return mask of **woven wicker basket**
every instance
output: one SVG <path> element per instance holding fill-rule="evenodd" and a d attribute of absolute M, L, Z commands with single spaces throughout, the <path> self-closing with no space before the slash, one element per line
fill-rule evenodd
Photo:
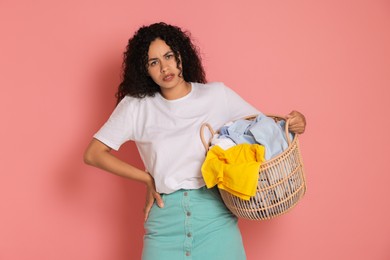
<path fill-rule="evenodd" d="M 238 217 L 251 220 L 263 220 L 270 219 L 283 214 L 287 212 L 295 206 L 303 196 L 306 190 L 306 185 L 304 173 L 302 157 L 299 149 L 298 134 L 295 135 L 291 142 L 288 132 L 288 119 L 286 122 L 286 133 L 289 145 L 287 149 L 277 156 L 261 164 L 259 172 L 259 177 L 256 195 L 251 197 L 249 201 L 243 200 L 222 189 L 219 190 L 222 198 L 225 204 L 232 213 Z M 213 136 L 215 133 L 211 126 L 206 123 L 201 126 L 201 139 L 207 152 L 211 139 L 207 142 L 204 137 L 204 131 L 207 127 Z M 277 121 L 286 119 L 280 116 L 267 115 Z M 256 116 L 244 118 L 252 121 Z"/>

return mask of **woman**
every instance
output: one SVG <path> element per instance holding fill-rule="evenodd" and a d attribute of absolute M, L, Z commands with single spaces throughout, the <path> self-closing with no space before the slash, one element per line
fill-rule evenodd
<path fill-rule="evenodd" d="M 200 170 L 205 157 L 205 152 L 199 136 L 199 130 L 202 123 L 207 122 L 215 129 L 220 128 L 224 123 L 260 112 L 245 101 L 222 83 L 206 83 L 205 75 L 197 49 L 192 43 L 187 33 L 183 32 L 180 28 L 162 23 L 156 23 L 139 29 L 129 41 L 124 59 L 123 78 L 117 93 L 118 105 L 106 123 L 94 136 L 85 153 L 85 162 L 120 176 L 144 183 L 147 189 L 147 196 L 145 208 L 145 230 L 143 254 L 143 260 L 207 259 L 242 260 L 246 258 L 240 233 L 237 226 L 237 220 L 224 205 L 216 189 L 206 189 Z M 110 153 L 111 149 L 118 150 L 120 146 L 128 140 L 134 140 L 147 170 L 141 170 L 119 159 Z M 305 128 L 305 119 L 299 112 L 293 111 L 287 116 L 291 119 L 290 130 L 296 133 L 303 133 Z"/>

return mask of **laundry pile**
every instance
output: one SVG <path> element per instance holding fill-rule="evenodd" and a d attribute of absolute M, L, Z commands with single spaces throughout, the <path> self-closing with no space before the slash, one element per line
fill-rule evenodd
<path fill-rule="evenodd" d="M 250 200 L 250 198 L 256 195 L 257 186 L 263 183 L 269 185 L 269 176 L 259 177 L 259 171 L 262 163 L 275 157 L 288 148 L 288 143 L 285 134 L 285 121 L 281 121 L 275 122 L 275 120 L 260 113 L 254 120 L 250 120 L 242 119 L 225 124 L 220 130 L 218 134 L 214 135 L 211 141 L 211 145 L 204 162 L 202 166 L 202 174 L 207 187 L 211 188 L 215 186 L 228 192 L 244 200 Z M 276 191 L 270 191 L 269 196 L 273 196 L 275 201 L 286 194 L 280 194 Z M 273 178 L 275 182 L 286 176 L 278 176 Z M 293 139 L 292 133 L 289 140 Z"/>

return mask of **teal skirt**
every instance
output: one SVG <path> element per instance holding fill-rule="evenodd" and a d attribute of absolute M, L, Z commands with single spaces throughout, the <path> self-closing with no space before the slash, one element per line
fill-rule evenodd
<path fill-rule="evenodd" d="M 148 219 L 145 223 L 145 227 L 144 244 L 142 256 L 142 260 L 245 260 L 246 258 L 241 236 L 240 232 L 237 225 L 237 219 L 226 207 L 223 203 L 217 189 L 207 189 L 205 187 L 195 190 L 180 190 L 168 195 L 163 194 L 164 208 L 159 208 L 155 203 L 150 212 Z"/>

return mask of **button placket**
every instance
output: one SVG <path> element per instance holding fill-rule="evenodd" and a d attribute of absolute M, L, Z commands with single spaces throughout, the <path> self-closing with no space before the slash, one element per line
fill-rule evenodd
<path fill-rule="evenodd" d="M 185 216 L 185 232 L 184 237 L 185 235 L 184 242 L 184 255 L 187 257 L 184 259 L 192 259 L 192 247 L 193 239 L 192 232 L 193 234 L 192 225 L 192 216 L 190 206 L 190 191 L 185 191 L 183 194 L 183 199 L 182 204 Z"/>

